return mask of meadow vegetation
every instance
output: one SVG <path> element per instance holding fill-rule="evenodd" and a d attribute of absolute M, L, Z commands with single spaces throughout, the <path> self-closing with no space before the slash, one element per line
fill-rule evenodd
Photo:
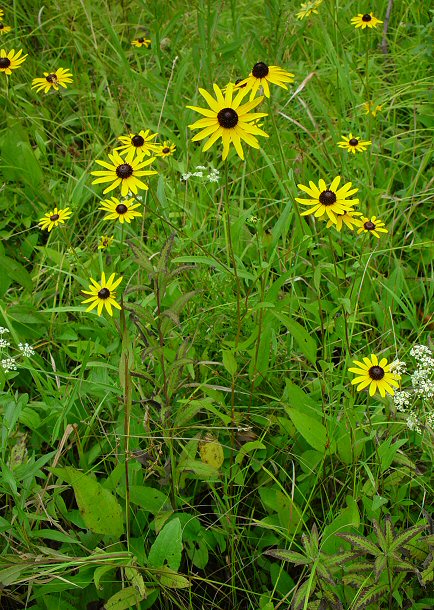
<path fill-rule="evenodd" d="M 0 6 L 0 153 L 0 412 L 1 416 L 0 603 L 1 609 L 68 610 L 184 609 L 253 610 L 426 610 L 434 607 L 433 441 L 434 437 L 434 273 L 432 141 L 432 11 L 424 0 L 315 0 L 300 5 L 299 0 L 130 0 L 55 0 L 44 3 L 22 0 Z"/>

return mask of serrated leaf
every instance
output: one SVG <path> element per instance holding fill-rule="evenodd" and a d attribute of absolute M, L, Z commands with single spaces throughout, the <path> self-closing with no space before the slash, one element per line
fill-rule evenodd
<path fill-rule="evenodd" d="M 391 546 L 391 550 L 394 550 L 398 548 L 406 546 L 412 540 L 418 536 L 423 531 L 427 528 L 427 524 L 417 526 L 413 526 L 400 533 L 395 537 Z"/>
<path fill-rule="evenodd" d="M 348 542 L 352 545 L 357 547 L 367 553 L 372 555 L 377 556 L 381 554 L 381 550 L 373 543 L 362 536 L 356 535 L 354 534 L 340 533 L 335 534 Z"/>
<path fill-rule="evenodd" d="M 268 555 L 277 559 L 290 562 L 296 565 L 307 565 L 311 563 L 311 559 L 297 552 L 284 549 L 269 549 L 264 552 L 265 555 Z"/>
<path fill-rule="evenodd" d="M 375 585 L 366 589 L 362 593 L 357 599 L 354 606 L 352 606 L 352 610 L 364 610 L 367 606 L 376 602 L 386 593 L 390 590 L 388 585 Z"/>

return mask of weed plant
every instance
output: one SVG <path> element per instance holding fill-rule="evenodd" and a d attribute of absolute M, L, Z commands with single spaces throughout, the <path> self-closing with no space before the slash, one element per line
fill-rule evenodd
<path fill-rule="evenodd" d="M 231 0 L 227 2 L 164 0 L 55 0 L 44 4 L 23 0 L 2 4 L 0 12 L 1 161 L 0 212 L 0 402 L 1 423 L 0 604 L 2 609 L 67 610 L 183 609 L 256 610 L 384 610 L 433 608 L 434 550 L 433 494 L 434 368 L 432 333 L 434 326 L 432 122 L 432 11 L 425 0 L 337 1 Z"/>

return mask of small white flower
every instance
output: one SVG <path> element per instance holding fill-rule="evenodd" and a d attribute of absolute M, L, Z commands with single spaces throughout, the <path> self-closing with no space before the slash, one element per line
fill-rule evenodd
<path fill-rule="evenodd" d="M 407 372 L 407 367 L 406 363 L 397 359 L 393 361 L 390 365 L 390 371 L 395 374 L 401 375 Z"/>
<path fill-rule="evenodd" d="M 186 182 L 192 175 L 189 171 L 188 173 L 183 173 L 181 179 L 182 180 Z"/>
<path fill-rule="evenodd" d="M 416 345 L 410 350 L 410 355 L 414 357 L 418 364 L 418 369 L 430 370 L 434 370 L 434 360 L 431 350 L 426 346 L 420 345 Z"/>
<path fill-rule="evenodd" d="M 2 335 L 6 333 L 9 333 L 10 332 L 7 328 L 1 327 L 0 328 L 0 335 Z"/>
<path fill-rule="evenodd" d="M 200 166 L 196 166 L 196 170 L 205 170 L 207 169 L 206 166 L 198 165 Z"/>
<path fill-rule="evenodd" d="M 16 363 L 14 358 L 7 358 L 1 360 L 1 365 L 4 370 L 6 373 L 17 369 Z"/>
<path fill-rule="evenodd" d="M 406 410 L 406 408 L 408 408 L 410 404 L 411 396 L 410 392 L 406 391 L 396 391 L 393 397 L 393 400 L 397 410 L 402 412 Z"/>
<path fill-rule="evenodd" d="M 199 171 L 192 173 L 191 176 L 198 177 L 202 178 L 203 177 L 203 173 L 202 171 Z"/>
<path fill-rule="evenodd" d="M 27 343 L 23 344 L 21 343 L 20 342 L 18 346 L 23 356 L 28 357 L 29 357 L 35 354 L 35 350 Z"/>
<path fill-rule="evenodd" d="M 10 346 L 10 342 L 2 338 L 0 338 L 0 348 L 5 348 Z"/>
<path fill-rule="evenodd" d="M 416 418 L 415 414 L 410 414 L 407 418 L 406 422 L 409 429 L 413 431 L 413 430 L 421 434 L 422 431 L 419 423 Z"/>

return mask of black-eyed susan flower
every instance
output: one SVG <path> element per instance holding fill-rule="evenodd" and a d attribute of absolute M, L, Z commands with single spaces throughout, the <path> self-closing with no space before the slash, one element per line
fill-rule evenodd
<path fill-rule="evenodd" d="M 244 154 L 241 142 L 245 141 L 250 146 L 259 149 L 259 143 L 255 135 L 269 137 L 266 133 L 256 126 L 251 124 L 254 120 L 268 115 L 264 113 L 250 113 L 251 110 L 261 103 L 264 97 L 259 97 L 247 103 L 240 105 L 247 92 L 247 88 L 239 90 L 233 99 L 234 91 L 233 87 L 228 87 L 224 96 L 218 85 L 213 85 L 216 98 L 203 89 L 198 89 L 211 109 L 205 109 L 193 106 L 187 106 L 205 117 L 188 126 L 192 129 L 202 129 L 199 133 L 194 136 L 192 140 L 198 141 L 210 136 L 202 150 L 206 151 L 221 137 L 223 144 L 222 159 L 226 159 L 229 152 L 230 143 L 233 144 L 238 155 L 244 160 Z"/>
<path fill-rule="evenodd" d="M 146 155 L 147 156 L 155 155 L 161 147 L 152 141 L 157 137 L 158 133 L 151 133 L 149 129 L 145 131 L 141 130 L 138 134 L 131 133 L 127 136 L 121 136 L 117 139 L 123 144 L 113 150 L 119 151 L 119 155 L 125 155 L 125 159 L 128 164 L 134 157 L 141 158 Z"/>
<path fill-rule="evenodd" d="M 159 150 L 158 155 L 158 156 L 163 157 L 165 157 L 172 156 L 176 150 L 176 145 L 169 141 L 164 141 Z"/>
<path fill-rule="evenodd" d="M 90 297 L 81 302 L 84 303 L 90 303 L 89 307 L 86 310 L 86 312 L 90 311 L 97 307 L 98 316 L 100 316 L 104 307 L 106 308 L 111 317 L 113 314 L 112 306 L 120 310 L 121 306 L 117 303 L 115 290 L 122 280 L 122 276 L 115 281 L 115 273 L 112 273 L 108 280 L 106 281 L 105 273 L 102 271 L 101 278 L 101 282 L 99 283 L 92 278 L 90 280 L 89 290 L 82 290 L 84 294 L 90 295 Z"/>
<path fill-rule="evenodd" d="M 365 111 L 365 115 L 370 114 L 375 118 L 377 114 L 377 113 L 382 111 L 383 107 L 382 105 L 377 105 L 373 102 L 371 101 L 370 101 L 362 103 Z"/>
<path fill-rule="evenodd" d="M 262 87 L 266 97 L 270 97 L 269 83 L 274 84 L 285 89 L 287 89 L 286 83 L 292 83 L 295 75 L 277 66 L 269 66 L 263 62 L 258 62 L 253 67 L 251 72 L 248 77 L 239 83 L 238 88 L 246 84 L 246 90 L 251 91 L 250 102 L 254 98 L 260 87 Z"/>
<path fill-rule="evenodd" d="M 388 233 L 388 229 L 385 228 L 385 223 L 383 222 L 375 216 L 373 216 L 370 218 L 362 216 L 361 220 L 360 218 L 361 225 L 357 232 L 359 235 L 363 232 L 368 233 L 372 233 L 375 237 L 380 238 L 379 233 Z"/>
<path fill-rule="evenodd" d="M 52 88 L 57 91 L 61 85 L 63 88 L 67 88 L 67 84 L 72 83 L 72 75 L 68 69 L 60 68 L 54 72 L 44 72 L 44 78 L 36 78 L 32 80 L 32 89 L 36 89 L 37 92 L 44 91 L 45 94 Z"/>
<path fill-rule="evenodd" d="M 62 209 L 58 209 L 56 206 L 53 211 L 46 213 L 43 218 L 40 219 L 39 225 L 43 230 L 47 229 L 49 232 L 60 224 L 64 224 L 70 217 L 72 213 L 69 207 Z"/>
<path fill-rule="evenodd" d="M 370 358 L 364 356 L 363 362 L 355 360 L 353 361 L 356 366 L 347 370 L 357 375 L 351 382 L 354 385 L 358 384 L 357 388 L 358 392 L 369 386 L 369 393 L 372 397 L 378 389 L 383 398 L 387 393 L 393 396 L 395 391 L 393 387 L 399 387 L 398 381 L 401 377 L 399 374 L 391 372 L 390 365 L 387 364 L 387 359 L 383 358 L 379 361 L 375 354 L 371 354 Z"/>
<path fill-rule="evenodd" d="M 147 49 L 150 45 L 151 43 L 151 40 L 144 37 L 140 37 L 131 41 L 131 44 L 136 47 L 141 47 L 145 46 Z"/>
<path fill-rule="evenodd" d="M 106 236 L 105 235 L 101 236 L 98 246 L 98 249 L 107 249 L 112 243 L 114 239 L 114 237 L 112 236 Z"/>
<path fill-rule="evenodd" d="M 383 22 L 375 17 L 372 12 L 371 13 L 359 14 L 351 19 L 351 23 L 357 28 L 365 29 L 366 28 L 376 28 L 378 24 L 383 23 Z"/>
<path fill-rule="evenodd" d="M 129 225 L 134 217 L 140 217 L 143 215 L 136 210 L 141 205 L 138 203 L 134 203 L 134 199 L 126 199 L 122 202 L 115 197 L 110 197 L 112 198 L 103 201 L 102 205 L 99 209 L 107 212 L 103 220 L 117 220 L 122 224 L 126 221 Z"/>
<path fill-rule="evenodd" d="M 326 214 L 333 224 L 337 224 L 337 214 L 343 214 L 359 203 L 358 199 L 347 200 L 347 198 L 356 193 L 358 189 L 351 189 L 352 184 L 350 181 L 338 189 L 341 177 L 337 176 L 328 188 L 324 180 L 320 179 L 318 188 L 313 181 L 309 181 L 309 187 L 299 184 L 298 187 L 309 195 L 311 199 L 306 199 L 296 198 L 296 201 L 303 205 L 309 206 L 310 209 L 301 213 L 302 216 L 314 213 L 315 217 L 320 217 Z"/>
<path fill-rule="evenodd" d="M 361 212 L 350 210 L 342 214 L 336 214 L 336 223 L 329 219 L 326 226 L 329 228 L 332 226 L 338 231 L 340 232 L 344 223 L 350 230 L 354 230 L 354 226 L 361 226 L 361 221 L 357 217 L 362 215 Z"/>
<path fill-rule="evenodd" d="M 296 15 L 297 19 L 301 20 L 308 17 L 312 14 L 318 14 L 318 8 L 323 0 L 313 0 L 310 2 L 302 3 L 300 7 L 300 11 Z"/>
<path fill-rule="evenodd" d="M 12 70 L 20 67 L 27 57 L 27 54 L 22 56 L 22 49 L 15 53 L 14 49 L 8 52 L 2 48 L 0 51 L 0 71 L 7 75 L 12 74 Z"/>
<path fill-rule="evenodd" d="M 4 25 L 1 21 L 0 23 L 0 35 L 2 35 L 11 31 L 12 28 L 10 26 Z"/>
<path fill-rule="evenodd" d="M 117 151 L 113 151 L 113 153 L 108 155 L 111 161 L 111 164 L 105 161 L 99 160 L 95 162 L 107 169 L 90 172 L 93 176 L 99 176 L 91 183 L 94 184 L 113 182 L 102 192 L 105 194 L 113 190 L 121 185 L 121 194 L 124 198 L 130 191 L 137 195 L 138 190 L 147 190 L 148 186 L 140 180 L 140 177 L 156 174 L 159 172 L 152 170 L 143 170 L 143 168 L 151 164 L 155 160 L 155 156 L 145 160 L 135 158 L 128 162 L 121 157 Z"/>
<path fill-rule="evenodd" d="M 348 137 L 342 135 L 342 140 L 337 144 L 341 148 L 347 149 L 348 151 L 353 153 L 366 151 L 368 146 L 369 146 L 373 143 L 370 141 L 364 141 L 358 138 L 354 137 L 351 132 Z"/>

